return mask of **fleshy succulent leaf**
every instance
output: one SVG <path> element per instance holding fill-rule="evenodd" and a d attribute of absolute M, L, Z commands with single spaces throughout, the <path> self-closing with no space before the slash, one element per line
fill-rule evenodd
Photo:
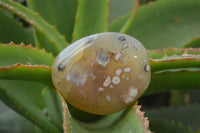
<path fill-rule="evenodd" d="M 139 4 L 139 0 L 135 0 L 135 5 L 131 12 L 127 14 L 116 20 L 109 25 L 109 31 L 116 32 L 120 32 L 124 33 L 130 28 L 131 24 L 132 23 L 137 11 Z"/>
<path fill-rule="evenodd" d="M 124 15 L 129 12 L 130 12 L 130 10 L 134 9 L 134 8 L 137 3 L 136 4 L 137 0 L 124 0 L 123 2 L 120 0 L 110 0 L 109 13 L 109 22 L 111 23 L 116 20 L 120 17 Z"/>
<path fill-rule="evenodd" d="M 73 41 L 75 41 L 83 37 L 93 34 L 102 32 L 106 32 L 108 29 L 107 30 L 108 22 L 108 4 L 109 6 L 108 0 L 79 0 L 78 2 L 78 6 L 77 15 L 76 15 L 74 31 L 73 36 Z"/>
<path fill-rule="evenodd" d="M 185 54 L 185 56 L 189 54 L 190 55 L 200 55 L 200 49 L 198 48 L 175 48 L 169 47 L 171 48 L 164 49 L 160 50 L 162 49 L 150 50 L 148 50 L 148 52 L 149 58 L 156 59 L 160 59 L 164 58 L 168 56 L 179 55 L 177 56 L 181 55 L 184 56 Z"/>
<path fill-rule="evenodd" d="M 152 76 L 150 84 L 148 88 L 143 95 L 149 95 L 157 93 L 165 92 L 171 90 L 189 90 L 196 89 L 200 88 L 200 81 L 199 83 L 200 75 L 200 71 L 194 71 L 196 70 L 191 71 L 187 70 L 181 70 L 177 71 L 166 71 L 158 73 L 156 73 L 152 74 Z"/>
<path fill-rule="evenodd" d="M 200 115 L 200 104 L 196 103 L 197 104 L 191 104 L 182 106 L 174 107 L 170 107 L 156 108 L 147 110 L 145 115 L 151 118 L 152 119 L 163 119 L 174 120 L 176 122 L 180 122 L 185 126 L 190 126 L 193 131 L 196 131 L 200 129 L 199 125 L 200 121 L 200 117 L 196 117 Z M 151 126 L 151 121 L 150 123 L 150 128 Z M 154 126 L 156 126 L 155 124 Z M 168 128 L 170 128 L 169 126 Z M 164 131 L 163 129 L 162 131 Z"/>
<path fill-rule="evenodd" d="M 167 48 L 169 49 L 157 50 L 150 50 L 149 49 L 148 54 L 150 58 L 150 61 L 152 72 L 154 72 L 173 69 L 178 69 L 183 68 L 181 69 L 192 68 L 199 68 L 200 66 L 200 49 L 198 48 L 181 48 L 183 49 L 177 48 Z"/>
<path fill-rule="evenodd" d="M 44 99 L 46 107 L 47 114 L 49 119 L 53 124 L 61 129 L 62 129 L 63 120 L 62 116 L 63 118 L 62 110 L 63 110 L 60 97 L 57 92 L 54 89 L 46 88 L 42 91 L 42 95 Z"/>
<path fill-rule="evenodd" d="M 25 81 L 5 80 L 0 80 L 0 98 L 4 103 L 17 112 L 31 121 L 40 127 L 48 132 L 55 133 L 61 133 L 62 129 L 59 129 L 59 127 L 57 127 L 50 122 L 43 112 L 43 111 L 45 107 L 44 100 L 43 101 L 41 94 L 41 90 L 46 87 L 45 86 L 41 84 L 32 82 Z"/>
<path fill-rule="evenodd" d="M 1 133 L 36 133 L 34 129 L 37 126 L 33 124 L 33 123 L 28 120 L 27 120 L 15 112 L 0 101 L 0 129 Z M 12 125 L 12 129 L 11 127 Z"/>
<path fill-rule="evenodd" d="M 179 56 L 175 55 L 173 56 L 166 57 L 163 59 L 150 59 L 151 68 L 152 72 L 155 72 L 165 70 L 185 68 L 185 69 L 188 68 L 200 68 L 200 55 L 183 55 Z"/>
<path fill-rule="evenodd" d="M 174 121 L 165 120 L 155 119 L 150 119 L 150 128 L 153 132 L 160 133 L 196 133 L 198 132 L 194 132 L 188 127 L 183 126 L 179 123 L 175 123 Z"/>
<path fill-rule="evenodd" d="M 5 8 L 14 13 L 18 15 L 23 19 L 26 21 L 35 28 L 48 39 L 48 41 L 54 42 L 50 45 L 47 47 L 52 47 L 53 51 L 49 51 L 51 52 L 55 55 L 59 53 L 62 49 L 66 47 L 68 44 L 66 41 L 54 27 L 48 23 L 41 17 L 40 17 L 38 13 L 35 13 L 20 4 L 15 2 L 11 0 L 0 0 L 0 6 Z"/>
<path fill-rule="evenodd" d="M 46 66 L 40 65 L 32 65 L 34 66 L 28 65 L 17 64 L 9 67 L 0 67 L 0 79 L 13 80 L 18 80 L 31 81 L 35 82 L 42 83 L 49 86 L 53 86 L 53 84 L 51 80 L 51 68 Z"/>
<path fill-rule="evenodd" d="M 71 42 L 73 29 L 74 25 L 75 18 L 77 7 L 77 0 L 56 0 L 58 1 L 52 0 L 27 0 L 30 9 L 31 9 L 34 11 L 39 13 L 46 21 L 55 26 L 58 31 L 65 36 L 66 36 L 66 40 L 69 42 Z M 42 6 L 45 5 L 45 8 Z"/>
<path fill-rule="evenodd" d="M 135 105 L 133 105 L 127 109 L 117 113 L 106 116 L 95 122 L 91 123 L 85 123 L 79 122 L 71 116 L 70 112 L 68 110 L 66 105 L 64 106 L 63 106 L 65 110 L 64 114 L 66 115 L 65 120 L 65 125 L 63 126 L 66 133 L 67 132 L 75 132 L 90 133 L 88 132 L 97 133 L 102 133 L 100 132 L 108 133 L 112 132 L 119 133 L 125 132 L 130 133 L 151 133 L 151 132 L 148 127 L 149 126 L 149 122 L 147 118 L 144 117 L 144 112 L 141 112 L 140 109 L 140 105 L 139 107 L 136 103 Z"/>
<path fill-rule="evenodd" d="M 125 23 L 126 23 L 131 16 L 133 12 L 130 12 L 126 14 L 125 15 L 120 17 L 116 20 L 109 24 L 109 31 L 114 32 L 120 32 Z"/>
<path fill-rule="evenodd" d="M 189 42 L 187 43 L 182 47 L 187 48 L 200 48 L 200 37 L 196 37 L 198 38 L 194 38 Z"/>
<path fill-rule="evenodd" d="M 15 44 L 11 42 L 10 44 L 0 44 L 0 67 L 12 66 L 13 65 L 18 63 L 26 65 L 39 65 L 52 66 L 54 60 L 54 56 L 51 54 L 50 54 L 43 50 L 41 50 L 37 48 L 32 47 L 31 45 L 25 46 L 23 43 L 19 45 L 15 45 Z"/>
<path fill-rule="evenodd" d="M 199 28 L 200 19 L 199 15 L 200 9 L 200 1 L 192 0 L 163 0 L 161 1 L 157 1 L 150 4 L 141 6 L 138 10 L 133 22 L 130 27 L 128 31 L 126 33 L 131 35 L 135 37 L 139 40 L 149 49 L 162 48 L 166 48 L 170 46 L 176 47 L 180 47 L 184 44 L 189 41 L 193 38 L 199 36 L 200 32 L 200 26 Z"/>
<path fill-rule="evenodd" d="M 27 30 L 29 29 L 25 29 L 22 25 L 17 22 L 12 18 L 11 17 L 11 16 L 6 15 L 1 9 L 0 11 L 0 21 L 1 19 L 0 24 L 0 43 L 10 43 L 8 42 L 12 41 L 16 43 L 19 43 L 24 42 L 26 44 L 34 44 L 34 41 L 33 36 L 30 31 Z"/>
<path fill-rule="evenodd" d="M 45 82 L 51 86 L 50 66 L 52 65 L 54 59 L 53 55 L 48 53 L 43 50 L 38 49 L 31 46 L 32 45 L 26 46 L 24 44 L 18 45 L 13 44 L 15 43 L 11 43 L 6 45 L 0 43 L 0 56 L 1 74 L 2 78 L 0 81 L 0 99 L 10 107 L 17 112 L 45 130 L 49 132 L 57 133 L 63 131 L 51 123 L 48 119 L 43 113 L 43 109 L 45 108 L 45 104 L 41 94 L 42 89 L 47 87 L 39 83 L 29 81 L 35 81 L 41 79 L 40 82 Z M 7 67 L 13 65 L 17 63 L 21 63 L 21 65 L 16 65 L 12 67 Z M 34 74 L 40 74 L 35 76 Z M 8 78 L 10 80 L 4 80 Z M 28 74 L 32 73 L 31 76 Z"/>
<path fill-rule="evenodd" d="M 116 20 L 120 18 L 122 16 L 126 14 L 135 8 L 135 7 L 137 0 L 122 0 L 124 1 L 118 0 L 110 0 L 109 13 L 109 22 L 111 23 Z"/>

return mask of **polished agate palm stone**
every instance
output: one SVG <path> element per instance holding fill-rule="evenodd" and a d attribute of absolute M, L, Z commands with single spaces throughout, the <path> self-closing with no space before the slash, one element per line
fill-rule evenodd
<path fill-rule="evenodd" d="M 105 115 L 120 111 L 121 110 L 132 104 L 141 96 L 148 86 L 150 81 L 151 73 L 150 67 L 149 60 L 146 50 L 140 42 L 134 38 L 128 35 L 120 33 L 109 32 L 105 33 L 95 34 L 81 39 L 75 42 L 63 50 L 56 58 L 52 68 L 52 76 L 53 82 L 56 88 L 67 102 L 76 107 L 82 110 L 87 112 L 101 115 Z"/>

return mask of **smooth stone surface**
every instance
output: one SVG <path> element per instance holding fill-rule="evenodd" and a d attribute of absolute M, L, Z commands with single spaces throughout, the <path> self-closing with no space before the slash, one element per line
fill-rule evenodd
<path fill-rule="evenodd" d="M 52 68 L 52 76 L 53 82 L 56 88 L 61 94 L 67 102 L 76 107 L 87 112 L 96 114 L 105 115 L 120 111 L 136 101 L 142 94 L 145 91 L 149 84 L 151 75 L 151 71 L 149 63 L 149 59 L 146 50 L 140 42 L 134 38 L 128 35 L 120 33 L 108 32 L 93 35 L 83 38 L 75 42 L 68 47 L 63 50 L 56 58 Z"/>

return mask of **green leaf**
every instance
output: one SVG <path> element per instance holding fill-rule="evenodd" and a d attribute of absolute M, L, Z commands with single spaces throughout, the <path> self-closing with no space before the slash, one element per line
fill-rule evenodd
<path fill-rule="evenodd" d="M 165 92 L 171 90 L 186 90 L 199 89 L 200 87 L 200 81 L 199 83 L 200 75 L 200 71 L 192 71 L 186 70 L 182 70 L 180 71 L 168 71 L 157 73 L 152 74 L 151 80 L 150 84 L 148 88 L 143 95 L 149 95 L 157 93 Z"/>
<path fill-rule="evenodd" d="M 108 133 L 144 133 L 149 132 L 148 126 L 148 122 L 147 118 L 144 118 L 144 113 L 140 111 L 140 106 L 134 105 L 123 111 L 113 114 L 106 116 L 94 122 L 90 123 L 83 123 L 74 119 L 70 114 L 71 113 L 67 112 L 67 122 L 65 126 L 68 127 L 67 130 L 70 133 L 74 132 L 77 133 L 79 132 L 84 133 L 103 133 L 101 132 Z"/>
<path fill-rule="evenodd" d="M 61 103 L 62 103 L 60 97 L 54 89 L 47 88 L 42 91 L 42 95 L 44 99 L 47 111 L 48 117 L 53 124 L 61 129 L 62 129 L 63 120 L 63 116 L 62 113 L 63 109 Z"/>
<path fill-rule="evenodd" d="M 27 0 L 29 7 L 34 11 L 39 13 L 45 20 L 51 24 L 56 26 L 57 30 L 62 34 L 65 35 L 68 42 L 71 42 L 73 29 L 74 25 L 75 18 L 77 7 L 77 0 L 38 0 Z M 45 5 L 45 9 L 44 7 L 43 5 Z"/>
<path fill-rule="evenodd" d="M 3 133 L 47 133 L 45 132 L 47 131 L 43 130 L 34 124 L 24 118 L 9 108 L 0 101 L 0 108 L 1 106 L 0 113 L 0 132 Z"/>
<path fill-rule="evenodd" d="M 17 112 L 23 116 L 30 120 L 37 125 L 48 132 L 55 133 L 61 133 L 62 130 L 52 124 L 44 114 L 43 111 L 45 107 L 44 101 L 41 95 L 41 91 L 43 88 L 47 88 L 44 85 L 37 83 L 25 81 L 14 81 L 16 80 L 10 81 L 4 80 L 0 80 L 0 98 L 4 103 Z"/>
<path fill-rule="evenodd" d="M 55 53 L 55 47 L 51 47 L 56 44 L 55 43 L 55 42 L 51 40 L 50 40 L 41 32 L 36 29 L 37 30 L 34 30 L 35 35 L 36 39 L 36 43 L 38 48 L 43 49 L 44 47 L 45 51 L 53 53 L 56 57 L 57 53 L 56 51 Z"/>
<path fill-rule="evenodd" d="M 134 9 L 136 4 L 137 0 L 122 0 L 124 1 L 118 0 L 110 0 L 109 15 L 109 21 L 111 22 L 118 19 L 119 17 L 124 15 L 130 11 L 130 10 Z"/>
<path fill-rule="evenodd" d="M 149 58 L 155 59 L 159 59 L 166 58 L 168 56 L 172 56 L 173 58 L 173 55 L 177 55 L 188 56 L 188 54 L 191 55 L 200 55 L 200 49 L 198 48 L 173 48 L 172 47 L 165 49 L 161 50 L 157 49 L 158 50 L 148 50 L 148 54 Z"/>
<path fill-rule="evenodd" d="M 130 12 L 126 14 L 125 15 L 120 17 L 116 20 L 109 24 L 109 31 L 112 32 L 120 32 L 122 28 L 131 16 L 132 16 L 133 12 Z"/>
<path fill-rule="evenodd" d="M 145 115 L 153 119 L 163 119 L 174 120 L 176 122 L 180 122 L 184 125 L 190 126 L 193 130 L 200 130 L 199 124 L 200 122 L 200 117 L 198 117 L 200 114 L 200 105 L 198 104 L 191 104 L 193 105 L 188 105 L 177 107 L 167 107 L 155 109 L 147 110 Z M 151 126 L 151 122 L 150 120 L 150 124 Z"/>
<path fill-rule="evenodd" d="M 184 91 L 177 90 L 173 90 L 171 91 L 170 92 L 170 96 L 169 103 L 170 105 L 175 107 L 181 105 L 182 105 L 186 102 L 185 95 L 183 95 L 187 93 Z"/>
<path fill-rule="evenodd" d="M 0 67 L 12 66 L 13 65 L 19 63 L 27 65 L 42 65 L 49 66 L 51 67 L 53 63 L 54 59 L 53 55 L 48 53 L 43 50 L 38 49 L 31 46 L 32 45 L 26 46 L 24 44 L 18 45 L 16 45 L 12 43 L 5 45 L 4 44 L 0 44 Z"/>
<path fill-rule="evenodd" d="M 39 81 L 42 82 L 46 82 L 47 84 L 51 84 L 50 71 L 49 67 L 43 67 L 42 69 L 35 66 L 32 66 L 30 64 L 35 65 L 40 65 L 51 66 L 53 62 L 54 58 L 51 54 L 47 53 L 43 50 L 41 50 L 34 48 L 30 45 L 26 46 L 22 44 L 20 45 L 13 45 L 15 44 L 6 45 L 0 44 L 0 65 L 4 67 L 6 66 L 10 66 L 17 63 L 28 64 L 26 67 L 23 65 L 17 67 L 13 67 L 13 69 L 7 69 L 8 71 L 3 74 L 4 79 L 7 75 L 7 78 L 18 79 L 18 81 L 14 80 L 0 80 L 0 99 L 10 107 L 14 110 L 20 114 L 33 122 L 48 132 L 57 133 L 63 130 L 53 125 L 43 113 L 43 109 L 45 108 L 45 104 L 41 94 L 42 89 L 47 87 L 39 83 L 32 82 L 26 81 L 20 81 L 23 80 L 32 80 L 36 81 L 40 79 L 46 81 Z M 31 66 L 33 70 L 29 71 Z M 31 76 L 27 77 L 29 73 Z M 41 75 L 35 75 L 43 73 Z M 30 73 L 36 72 L 33 74 Z M 43 79 L 47 77 L 47 79 Z"/>
<path fill-rule="evenodd" d="M 137 11 L 139 4 L 139 0 L 135 0 L 134 8 L 133 8 L 131 12 L 127 14 L 116 20 L 109 25 L 109 31 L 114 32 L 120 32 L 125 33 L 130 27 L 132 23 L 137 12 Z"/>
<path fill-rule="evenodd" d="M 33 127 L 35 126 L 30 122 L 25 119 L 16 113 L 12 110 L 7 107 L 0 101 L 0 130 L 1 133 L 28 133 L 26 132 L 30 133 L 34 133 Z"/>
<path fill-rule="evenodd" d="M 140 4 L 143 5 L 141 4 L 146 4 L 150 1 L 148 0 L 140 0 Z"/>
<path fill-rule="evenodd" d="M 153 132 L 158 133 L 198 133 L 196 132 L 192 132 L 190 128 L 188 127 L 183 127 L 180 123 L 176 123 L 173 121 L 164 120 L 156 119 L 150 119 L 150 128 Z"/>
<path fill-rule="evenodd" d="M 15 21 L 14 19 L 7 15 L 1 10 L 0 11 L 0 41 L 2 43 L 10 43 L 8 42 L 12 41 L 16 43 L 19 43 L 24 42 L 26 44 L 34 44 L 34 42 L 33 35 L 26 29 L 20 24 Z"/>
<path fill-rule="evenodd" d="M 200 46 L 200 37 L 196 37 L 198 38 L 194 38 L 189 42 L 187 43 L 182 47 L 186 48 L 190 48 L 188 47 L 195 48 L 199 48 Z"/>
<path fill-rule="evenodd" d="M 73 41 L 75 41 L 83 37 L 93 34 L 107 31 L 108 19 L 108 0 L 79 0 L 78 4 L 78 8 L 77 12 L 76 19 L 73 36 Z"/>
<path fill-rule="evenodd" d="M 51 69 L 52 68 L 41 65 L 33 65 L 35 66 L 27 65 L 17 64 L 10 67 L 0 67 L 0 79 L 15 80 L 33 81 L 34 82 L 42 83 L 49 86 L 53 86 L 53 84 L 51 78 Z"/>
<path fill-rule="evenodd" d="M 39 14 L 33 12 L 27 8 L 21 5 L 20 4 L 13 1 L 7 0 L 0 0 L 0 6 L 1 6 L 18 15 L 23 19 L 33 26 L 34 27 L 44 35 L 48 40 L 52 42 L 52 45 L 47 46 L 49 47 L 53 47 L 51 49 L 55 50 L 54 51 L 50 51 L 54 53 L 54 55 L 58 54 L 61 50 L 67 46 L 68 44 L 65 40 L 55 28 L 48 23 L 41 17 L 40 18 Z"/>
<path fill-rule="evenodd" d="M 198 55 L 180 56 L 175 55 L 175 56 L 170 57 L 166 57 L 166 59 L 152 59 L 150 60 L 151 68 L 152 72 L 156 72 L 158 71 L 174 69 L 187 68 L 200 68 L 200 56 Z"/>
<path fill-rule="evenodd" d="M 152 72 L 160 71 L 165 70 L 175 69 L 186 68 L 199 68 L 200 66 L 200 49 L 191 49 L 193 48 L 188 49 L 184 49 L 168 48 L 169 49 L 160 50 L 156 50 L 148 51 L 148 56 L 149 54 L 151 67 Z"/>
<path fill-rule="evenodd" d="M 13 0 L 19 3 L 21 3 L 25 2 L 25 0 Z"/>
<path fill-rule="evenodd" d="M 190 99 L 189 100 L 190 103 L 200 103 L 200 99 L 199 95 L 200 93 L 200 89 L 198 90 L 192 90 L 186 93 L 189 94 Z"/>
<path fill-rule="evenodd" d="M 166 48 L 170 46 L 176 47 L 180 47 L 187 42 L 189 42 L 192 38 L 197 37 L 199 37 L 200 31 L 200 25 L 199 27 L 200 19 L 199 15 L 200 9 L 200 1 L 194 0 L 161 0 L 163 1 L 158 1 L 154 2 L 149 5 L 144 5 L 139 8 L 132 24 L 128 31 L 126 33 L 132 36 L 133 36 L 139 40 L 149 49 L 162 48 Z"/>

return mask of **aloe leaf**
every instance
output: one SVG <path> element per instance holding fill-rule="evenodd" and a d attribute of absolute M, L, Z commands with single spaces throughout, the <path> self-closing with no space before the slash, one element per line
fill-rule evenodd
<path fill-rule="evenodd" d="M 109 31 L 112 32 L 120 32 L 125 23 L 126 23 L 133 13 L 134 12 L 130 12 L 128 13 L 123 16 L 121 16 L 116 20 L 109 24 Z"/>
<path fill-rule="evenodd" d="M 131 35 L 135 37 L 139 40 L 149 49 L 162 48 L 166 48 L 170 46 L 176 47 L 180 47 L 187 42 L 189 42 L 192 38 L 197 37 L 199 36 L 200 32 L 200 26 L 199 28 L 200 19 L 199 15 L 200 9 L 200 1 L 192 0 L 161 0 L 163 1 L 158 1 L 154 2 L 149 5 L 144 5 L 140 7 L 139 8 L 133 22 L 130 27 L 128 31 L 126 33 Z"/>
<path fill-rule="evenodd" d="M 16 113 L 12 110 L 7 107 L 0 101 L 0 130 L 1 133 L 21 133 L 25 132 L 34 133 L 33 128 L 31 126 L 31 122 L 30 122 L 26 120 L 22 117 Z"/>
<path fill-rule="evenodd" d="M 185 91 L 173 90 L 171 91 L 170 92 L 170 97 L 169 104 L 172 106 L 177 106 L 182 105 L 188 100 L 185 100 L 185 95 L 183 94 L 186 94 Z"/>
<path fill-rule="evenodd" d="M 0 79 L 15 80 L 19 80 L 30 81 L 42 83 L 49 86 L 53 86 L 51 79 L 51 69 L 52 68 L 41 65 L 33 65 L 35 66 L 27 65 L 18 64 L 8 67 L 0 67 Z"/>
<path fill-rule="evenodd" d="M 146 0 L 140 0 L 140 2 L 141 6 L 142 4 L 146 4 L 150 1 Z"/>
<path fill-rule="evenodd" d="M 121 16 L 125 15 L 126 13 L 130 12 L 130 10 L 134 9 L 136 4 L 137 0 L 123 0 L 123 2 L 120 0 L 110 0 L 109 13 L 109 20 L 111 23 L 116 20 Z"/>
<path fill-rule="evenodd" d="M 165 57 L 169 56 L 173 57 L 173 55 L 179 55 L 177 56 L 182 55 L 182 56 L 195 55 L 199 55 L 200 53 L 200 49 L 198 48 L 174 48 L 170 47 L 170 48 L 159 50 L 161 49 L 152 50 L 148 50 L 149 59 L 150 58 L 154 59 L 158 59 L 167 58 Z"/>
<path fill-rule="evenodd" d="M 54 89 L 46 88 L 42 91 L 42 95 L 44 99 L 46 107 L 47 114 L 49 119 L 53 124 L 61 129 L 62 129 L 63 120 L 62 116 L 63 118 L 62 111 L 63 109 L 61 103 L 62 103 L 60 97 Z"/>
<path fill-rule="evenodd" d="M 18 114 L 9 108 L 0 101 L 0 108 L 1 106 L 0 113 L 0 132 L 3 133 L 39 133 L 34 129 L 36 128 L 42 131 L 40 133 L 45 133 L 47 132 L 43 130 L 35 125 Z"/>
<path fill-rule="evenodd" d="M 69 42 L 71 42 L 73 29 L 74 25 L 75 18 L 77 7 L 77 0 L 56 0 L 58 1 L 52 0 L 27 0 L 27 4 L 28 3 L 30 9 L 34 11 L 39 13 L 46 21 L 52 25 L 55 25 L 56 29 L 62 34 L 65 36 L 66 36 L 66 40 Z M 42 6 L 45 5 L 45 8 Z M 37 36 L 39 36 L 38 34 Z"/>
<path fill-rule="evenodd" d="M 0 41 L 2 43 L 10 43 L 8 42 L 12 41 L 16 43 L 19 43 L 24 42 L 26 44 L 34 44 L 34 41 L 33 36 L 30 31 L 27 30 L 29 29 L 26 29 L 20 24 L 14 20 L 14 19 L 7 15 L 1 10 L 0 11 Z"/>
<path fill-rule="evenodd" d="M 198 133 L 196 132 L 190 131 L 192 130 L 188 127 L 185 127 L 180 124 L 181 123 L 176 123 L 173 121 L 164 120 L 156 119 L 150 119 L 150 128 L 153 132 L 158 133 Z"/>
<path fill-rule="evenodd" d="M 200 105 L 198 104 L 188 104 L 190 105 L 186 105 L 177 107 L 167 107 L 151 109 L 147 111 L 146 112 L 146 116 L 150 117 L 152 119 L 163 119 L 174 120 L 176 122 L 180 122 L 185 126 L 190 126 L 193 131 L 199 130 L 200 129 L 199 125 L 200 121 L 200 117 L 198 117 L 200 114 Z M 151 126 L 151 121 L 150 124 Z"/>
<path fill-rule="evenodd" d="M 182 47 L 186 48 L 190 48 L 188 47 L 193 48 L 199 48 L 200 46 L 200 37 L 196 37 L 198 38 L 194 38 L 189 42 L 187 43 Z"/>
<path fill-rule="evenodd" d="M 89 133 L 102 133 L 100 132 L 108 133 L 112 133 L 110 132 L 117 133 L 149 133 L 150 131 L 148 127 L 148 119 L 144 117 L 144 112 L 141 112 L 140 110 L 140 106 L 136 105 L 133 105 L 127 109 L 117 113 L 106 116 L 102 118 L 97 121 L 90 123 L 83 123 L 74 119 L 70 114 L 67 109 L 66 106 L 64 107 L 66 112 L 65 113 L 66 115 L 64 129 L 65 131 L 70 133 L 74 132 Z"/>
<path fill-rule="evenodd" d="M 25 1 L 25 0 L 13 0 L 20 3 L 26 2 Z"/>
<path fill-rule="evenodd" d="M 45 51 L 53 53 L 54 57 L 55 56 L 59 53 L 55 51 L 55 47 L 51 47 L 56 44 L 55 43 L 55 42 L 51 40 L 50 40 L 46 37 L 45 36 L 43 33 L 37 30 L 34 30 L 35 37 L 36 41 L 37 47 L 41 49 L 45 49 Z"/>
<path fill-rule="evenodd" d="M 157 93 L 165 92 L 171 90 L 186 90 L 199 89 L 200 87 L 200 81 L 199 83 L 200 75 L 200 71 L 197 71 L 182 70 L 178 71 L 166 71 L 158 73 L 156 73 L 152 74 L 151 81 L 149 86 L 147 90 L 145 91 L 144 95 L 149 95 Z"/>
<path fill-rule="evenodd" d="M 76 17 L 74 30 L 73 37 L 73 41 L 75 41 L 83 37 L 93 34 L 107 31 L 108 19 L 108 0 L 80 0 L 78 3 L 78 8 Z"/>
<path fill-rule="evenodd" d="M 37 48 L 32 47 L 31 45 L 27 46 L 23 45 L 25 44 L 17 45 L 13 44 L 15 43 L 12 43 L 8 44 L 0 44 L 0 67 L 12 66 L 13 65 L 19 63 L 26 65 L 39 65 L 52 66 L 54 60 L 54 56 L 53 55 L 48 53 L 43 50 L 41 50 Z"/>
<path fill-rule="evenodd" d="M 196 49 L 192 48 L 187 49 L 167 48 L 169 49 L 160 50 L 156 50 L 148 51 L 148 54 L 150 58 L 150 62 L 152 71 L 153 72 L 164 70 L 174 69 L 181 68 L 199 68 L 200 66 L 200 49 Z"/>
<path fill-rule="evenodd" d="M 186 93 L 189 95 L 190 98 L 189 101 L 191 103 L 200 103 L 200 97 L 199 96 L 200 90 L 192 90 Z"/>
<path fill-rule="evenodd" d="M 40 50 L 31 46 L 32 45 L 26 46 L 22 44 L 20 45 L 16 45 L 12 44 L 5 45 L 1 44 L 0 47 L 0 65 L 8 72 L 2 71 L 1 76 L 9 78 L 11 80 L 0 80 L 0 99 L 10 107 L 14 110 L 20 114 L 33 122 L 48 132 L 56 133 L 62 131 L 62 129 L 60 129 L 51 123 L 48 119 L 43 113 L 43 109 L 45 108 L 45 104 L 41 94 L 42 89 L 47 87 L 42 84 L 28 81 L 20 81 L 23 80 L 27 80 L 29 79 L 35 81 L 38 79 L 44 79 L 44 81 L 39 81 L 48 83 L 46 84 L 51 84 L 50 73 L 50 68 L 45 66 L 51 66 L 54 58 L 51 54 L 47 53 L 43 50 Z M 17 63 L 27 64 L 25 65 L 18 65 L 18 67 L 13 67 L 13 69 L 9 69 L 5 66 L 10 66 Z M 39 64 L 40 65 L 46 65 L 41 69 L 35 66 L 32 66 L 30 64 L 35 65 Z M 41 76 L 32 74 L 28 78 L 27 75 L 34 72 L 35 70 L 35 74 L 41 74 Z M 31 66 L 33 70 L 29 71 Z M 17 81 L 13 79 L 19 79 Z M 46 79 L 46 75 L 48 78 Z"/>
<path fill-rule="evenodd" d="M 32 82 L 24 81 L 19 81 L 11 80 L 13 81 L 4 80 L 0 80 L 0 99 L 7 105 L 21 115 L 25 117 L 31 121 L 44 130 L 48 131 L 46 132 L 57 133 L 61 133 L 62 130 L 52 124 L 48 119 L 43 112 L 43 111 L 45 107 L 44 100 L 43 101 L 41 94 L 41 90 L 46 87 L 45 86 L 41 84 Z"/>
<path fill-rule="evenodd" d="M 21 5 L 20 4 L 10 0 L 0 0 L 0 6 L 5 8 L 14 13 L 18 15 L 23 19 L 26 21 L 43 34 L 48 40 L 49 41 L 54 42 L 48 47 L 53 47 L 51 48 L 55 51 L 50 51 L 54 53 L 54 55 L 58 54 L 61 50 L 67 46 L 69 44 L 66 41 L 54 27 L 48 23 L 41 17 L 40 18 L 39 14 L 33 12 L 27 8 Z"/>
<path fill-rule="evenodd" d="M 185 68 L 200 68 L 200 56 L 198 55 L 192 55 L 188 56 L 180 56 L 166 57 L 166 59 L 151 59 L 150 61 L 152 73 L 153 72 L 164 70 Z"/>
<path fill-rule="evenodd" d="M 135 0 L 135 5 L 131 12 L 129 13 L 124 16 L 123 16 L 120 18 L 116 20 L 109 25 L 109 31 L 116 32 L 120 32 L 125 33 L 130 27 L 137 12 L 137 11 L 139 4 L 139 0 Z"/>

